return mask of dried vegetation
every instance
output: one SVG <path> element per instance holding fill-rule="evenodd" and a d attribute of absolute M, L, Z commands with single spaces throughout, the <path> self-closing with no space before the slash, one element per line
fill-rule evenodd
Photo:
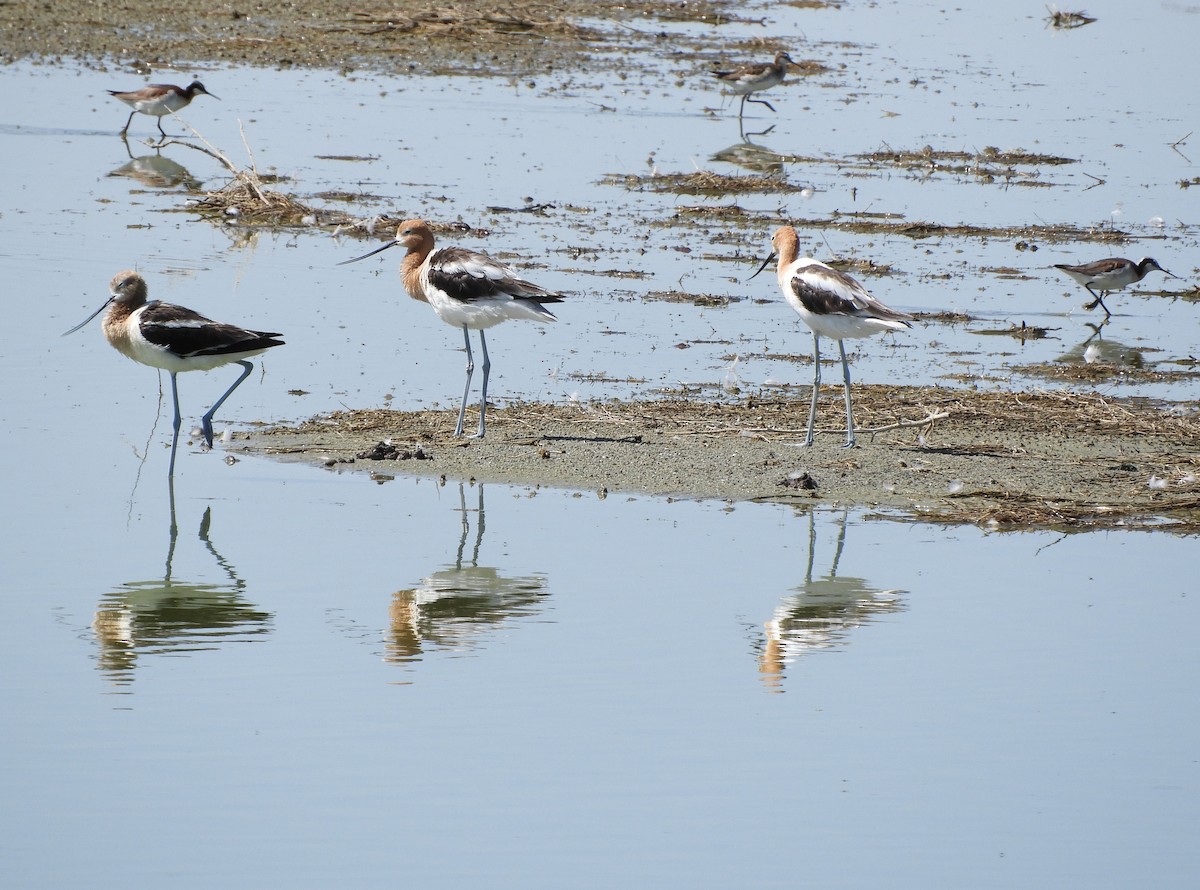
<path fill-rule="evenodd" d="M 343 212 L 314 209 L 292 196 L 270 189 L 269 185 L 280 181 L 278 177 L 262 174 L 258 170 L 243 130 L 243 142 L 249 161 L 247 166 L 239 167 L 222 151 L 211 145 L 203 136 L 193 129 L 198 142 L 169 138 L 155 144 L 156 148 L 176 144 L 202 153 L 217 160 L 232 176 L 220 189 L 204 191 L 184 209 L 199 212 L 202 217 L 220 223 L 237 223 L 241 225 L 278 228 L 300 226 L 339 225 L 349 223 L 353 218 Z"/>
<path fill-rule="evenodd" d="M 632 191 L 714 196 L 733 194 L 760 193 L 783 193 L 800 191 L 808 186 L 790 184 L 785 177 L 780 175 L 748 175 L 722 174 L 709 171 L 697 171 L 690 173 L 655 173 L 646 175 L 626 174 L 612 174 L 603 178 L 601 184 L 622 186 Z"/>

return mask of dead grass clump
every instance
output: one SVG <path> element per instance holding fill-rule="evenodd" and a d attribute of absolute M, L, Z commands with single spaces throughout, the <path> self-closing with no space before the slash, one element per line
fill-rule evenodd
<path fill-rule="evenodd" d="M 1193 371 L 1164 371 L 1151 368 L 1096 361 L 1098 362 L 1038 363 L 1013 368 L 1023 374 L 1050 380 L 1094 383 L 1166 383 L 1186 381 L 1200 377 L 1200 373 Z"/>
<path fill-rule="evenodd" d="M 924 323 L 935 323 L 953 325 L 967 324 L 977 319 L 963 311 L 942 310 L 937 312 L 915 312 L 915 318 Z"/>
<path fill-rule="evenodd" d="M 1032 276 L 1025 271 L 1014 267 L 1007 266 L 985 267 L 980 268 L 981 272 L 994 275 L 1000 278 L 1008 280 L 1032 280 Z"/>
<path fill-rule="evenodd" d="M 1125 242 L 1129 237 L 1126 232 L 1112 228 L 1084 228 L 1067 224 L 1031 225 L 1020 227 L 991 227 L 966 224 L 960 225 L 946 225 L 923 222 L 912 222 L 892 226 L 878 225 L 864 227 L 877 231 L 891 230 L 898 234 L 917 239 L 942 236 L 965 237 L 998 237 L 1011 239 L 1038 240 L 1045 242 L 1083 241 L 1102 242 Z M 856 231 L 864 224 L 845 226 Z"/>
<path fill-rule="evenodd" d="M 1002 182 L 1007 185 L 1050 187 L 1056 183 L 1041 180 L 1038 168 L 1076 163 L 1075 159 L 1027 152 L 1022 149 L 1003 151 L 993 146 L 989 146 L 978 152 L 936 150 L 928 145 L 918 150 L 895 150 L 888 148 L 865 154 L 851 155 L 851 160 L 873 167 L 884 165 L 926 175 L 934 173 L 974 177 L 985 183 Z"/>
<path fill-rule="evenodd" d="M 337 222 L 333 235 L 349 235 L 367 240 L 390 240 L 395 235 L 398 225 L 411 216 L 402 213 L 395 215 L 384 214 L 367 217 L 347 217 Z M 462 222 L 439 222 L 432 220 L 427 220 L 428 225 L 435 235 L 441 236 L 468 232 L 477 237 L 486 237 L 492 234 L 490 230 L 481 227 L 477 228 Z"/>
<path fill-rule="evenodd" d="M 650 220 L 649 225 L 659 228 L 706 225 L 714 220 L 724 220 L 742 227 L 749 225 L 769 231 L 782 222 L 798 228 L 822 231 L 835 230 L 864 235 L 900 235 L 915 239 L 952 238 L 993 238 L 1009 240 L 1028 249 L 1033 244 L 1074 242 L 1105 243 L 1125 243 L 1132 238 L 1128 232 L 1108 225 L 1088 227 L 1082 227 L 1071 224 L 1029 224 L 1021 226 L 993 226 L 966 224 L 949 225 L 925 221 L 911 221 L 896 213 L 833 212 L 830 216 L 819 218 L 782 218 L 776 213 L 760 214 L 735 204 L 706 205 L 676 205 L 670 215 Z M 639 187 L 640 177 L 631 177 L 631 188 Z M 612 177 L 607 184 L 625 184 Z M 798 190 L 789 186 L 787 190 Z"/>
<path fill-rule="evenodd" d="M 958 417 L 984 421 L 1001 429 L 1027 423 L 1030 418 L 1036 418 L 1039 429 L 1071 432 L 1089 430 L 1114 435 L 1168 437 L 1176 446 L 1200 447 L 1200 418 L 1167 413 L 1155 402 L 1145 399 L 1116 399 L 1093 393 L 1036 391 L 1024 392 L 958 392 L 940 389 L 930 404 L 941 407 Z M 857 413 L 860 397 L 856 388 L 855 407 Z M 864 387 L 870 393 L 876 387 Z"/>
<path fill-rule="evenodd" d="M 861 275 L 884 276 L 893 274 L 894 268 L 891 264 L 876 262 L 868 258 L 835 258 L 826 261 L 828 265 L 841 271 Z"/>
<path fill-rule="evenodd" d="M 250 171 L 239 171 L 230 182 L 218 190 L 207 192 L 191 206 L 203 215 L 241 224 L 264 226 L 310 226 L 339 223 L 349 219 L 349 215 L 336 211 L 321 211 L 310 207 L 290 196 L 266 189 Z"/>
<path fill-rule="evenodd" d="M 918 150 L 894 150 L 890 148 L 853 156 L 858 159 L 878 163 L 885 163 L 905 167 L 934 167 L 968 172 L 977 169 L 980 164 L 1011 166 L 1063 165 L 1077 163 L 1077 159 L 1028 152 L 1022 149 L 1004 151 L 989 145 L 979 152 L 934 150 L 930 145 Z"/>
<path fill-rule="evenodd" d="M 320 191 L 313 196 L 322 200 L 338 202 L 349 204 L 363 204 L 377 202 L 385 199 L 381 196 L 359 191 L 349 191 L 334 189 Z"/>
<path fill-rule="evenodd" d="M 690 304 L 702 308 L 724 308 L 735 302 L 739 302 L 741 298 L 727 295 L 697 294 L 680 291 L 650 291 L 643 296 L 643 300 L 685 304 Z"/>
<path fill-rule="evenodd" d="M 913 518 L 919 521 L 948 525 L 976 524 L 1001 529 L 1021 530 L 1039 528 L 1081 531 L 1091 528 L 1110 528 L 1114 527 L 1167 529 L 1182 534 L 1200 534 L 1200 498 L 1193 496 L 1163 499 L 1152 504 L 1134 504 L 1116 505 L 1074 500 L 1050 501 L 1031 494 L 1000 491 L 965 492 L 959 496 L 969 501 L 976 498 L 987 499 L 994 502 L 984 508 L 965 506 L 961 509 L 952 507 L 914 509 Z"/>
<path fill-rule="evenodd" d="M 601 179 L 601 184 L 622 186 L 632 191 L 643 191 L 695 195 L 722 195 L 729 194 L 797 192 L 806 187 L 788 183 L 781 175 L 741 175 L 721 174 L 705 171 L 684 174 L 651 174 L 643 176 L 632 174 L 611 174 Z"/>
<path fill-rule="evenodd" d="M 1083 228 L 1068 224 L 1028 225 L 1019 227 L 1005 226 L 994 227 L 968 224 L 948 225 L 922 221 L 907 221 L 895 215 L 867 215 L 852 213 L 835 213 L 830 219 L 788 219 L 788 223 L 797 228 L 825 230 L 833 229 L 861 234 L 900 235 L 915 239 L 946 237 L 999 238 L 1032 242 L 1056 242 L 1078 241 L 1101 242 L 1125 242 L 1129 237 L 1128 233 L 1114 228 Z"/>
<path fill-rule="evenodd" d="M 225 153 L 211 145 L 199 132 L 192 128 L 192 132 L 202 144 L 178 139 L 165 139 L 156 144 L 156 148 L 174 144 L 198 151 L 215 159 L 231 173 L 232 179 L 219 190 L 205 192 L 191 207 L 207 218 L 215 221 L 260 226 L 302 226 L 335 225 L 350 221 L 353 217 L 339 211 L 318 210 L 304 204 L 292 196 L 267 189 L 267 183 L 279 179 L 259 173 L 243 129 L 242 139 L 250 164 L 243 168 L 234 164 Z"/>
<path fill-rule="evenodd" d="M 736 204 L 720 204 L 718 205 L 696 205 L 678 206 L 674 208 L 676 218 L 725 219 L 746 218 L 750 212 Z M 658 223 L 652 221 L 651 225 L 666 225 L 663 223 Z"/>
<path fill-rule="evenodd" d="M 1023 341 L 1037 339 L 1043 339 L 1049 336 L 1050 332 L 1060 330 L 1056 328 L 1049 328 L 1037 326 L 1031 326 L 1022 321 L 1019 325 L 1015 323 L 1006 328 L 984 329 L 972 331 L 973 334 L 989 336 L 1009 336 Z"/>

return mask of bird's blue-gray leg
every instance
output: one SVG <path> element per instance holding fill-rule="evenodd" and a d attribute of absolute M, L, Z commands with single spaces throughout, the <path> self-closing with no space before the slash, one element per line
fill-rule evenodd
<path fill-rule="evenodd" d="M 485 434 L 485 424 L 487 401 L 487 390 L 491 364 L 486 345 L 485 333 L 483 329 L 479 330 L 482 355 L 482 367 L 483 373 L 481 389 L 480 416 L 477 438 L 483 438 Z"/>
<path fill-rule="evenodd" d="M 838 340 L 843 371 L 844 383 L 844 392 L 847 426 L 847 440 L 844 447 L 854 447 L 856 443 L 854 431 L 851 394 L 851 379 L 843 340 Z"/>
<path fill-rule="evenodd" d="M 213 441 L 212 419 L 216 412 L 237 387 L 249 376 L 253 369 L 252 363 L 245 360 L 238 360 L 237 364 L 243 367 L 243 371 L 237 379 L 223 395 L 219 398 L 202 418 L 202 431 L 207 446 L 211 449 Z"/>
<path fill-rule="evenodd" d="M 1103 302 L 1102 296 L 1109 291 L 1103 291 L 1099 294 L 1097 294 L 1092 290 L 1090 286 L 1084 286 L 1095 299 L 1084 308 L 1093 309 L 1098 305 L 1103 308 L 1106 314 L 1106 319 L 1111 317 L 1111 313 Z"/>
<path fill-rule="evenodd" d="M 468 327 L 463 327 L 465 345 L 467 356 L 466 379 L 454 436 L 462 436 L 467 399 L 474 368 L 473 355 L 470 342 Z"/>
<path fill-rule="evenodd" d="M 813 336 L 814 348 L 813 358 L 814 364 L 814 374 L 810 407 L 805 445 L 811 447 L 814 443 L 814 430 L 821 373 L 820 369 L 819 336 L 814 332 Z"/>
<path fill-rule="evenodd" d="M 169 475 L 168 480 L 170 518 L 170 541 L 167 559 L 167 575 L 170 576 L 170 568 L 173 557 L 174 550 L 178 532 L 178 528 L 176 518 L 175 497 L 173 483 L 173 477 Z"/>
<path fill-rule="evenodd" d="M 477 567 L 483 537 L 485 530 L 484 489 L 483 483 L 479 483 L 477 515 L 477 533 L 473 548 L 472 565 Z"/>
<path fill-rule="evenodd" d="M 168 473 L 169 479 L 173 477 L 179 432 L 181 425 L 181 415 L 178 396 L 177 385 L 177 376 L 176 372 L 170 372 L 174 408 L 173 429 L 173 435 Z M 172 489 L 172 499 L 173 497 L 173 487 Z"/>
<path fill-rule="evenodd" d="M 747 101 L 764 105 L 774 112 L 777 110 L 765 99 L 758 99 L 750 97 L 748 95 L 744 97 L 744 101 Z"/>

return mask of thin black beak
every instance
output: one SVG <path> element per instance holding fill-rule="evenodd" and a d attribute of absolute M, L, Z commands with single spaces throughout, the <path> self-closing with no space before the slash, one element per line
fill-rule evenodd
<path fill-rule="evenodd" d="M 110 298 L 94 312 L 90 315 L 82 322 L 62 334 L 62 336 L 67 336 L 81 329 L 89 323 L 93 319 L 107 308 L 113 300 Z"/>
<path fill-rule="evenodd" d="M 336 265 L 343 265 L 359 261 L 367 258 L 399 244 L 399 241 L 391 241 L 378 248 L 358 257 L 340 262 Z"/>
<path fill-rule="evenodd" d="M 755 273 L 746 280 L 751 280 L 763 271 L 776 258 L 776 254 L 773 252 L 766 257 L 766 258 Z"/>

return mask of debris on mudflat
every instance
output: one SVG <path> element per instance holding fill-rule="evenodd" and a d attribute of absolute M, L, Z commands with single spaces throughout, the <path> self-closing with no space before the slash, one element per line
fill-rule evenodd
<path fill-rule="evenodd" d="M 1060 329 L 1028 325 L 1023 320 L 1019 325 L 1014 323 L 1005 328 L 984 329 L 973 331 L 974 334 L 985 335 L 1010 336 L 1023 341 L 1033 339 L 1045 339 L 1051 331 L 1056 331 Z"/>
<path fill-rule="evenodd" d="M 432 455 L 425 451 L 422 446 L 418 445 L 413 449 L 401 448 L 392 443 L 385 441 L 380 441 L 370 449 L 356 454 L 357 459 L 382 461 L 383 460 L 432 460 Z"/>
<path fill-rule="evenodd" d="M 783 175 L 741 175 L 723 174 L 706 171 L 697 171 L 688 173 L 655 173 L 647 175 L 625 174 L 608 174 L 599 181 L 603 185 L 623 186 L 630 191 L 714 196 L 730 194 L 799 192 L 812 186 L 807 184 L 799 185 L 789 183 Z"/>
<path fill-rule="evenodd" d="M 806 491 L 816 491 L 818 488 L 818 483 L 814 480 L 808 472 L 798 471 L 789 474 L 788 476 L 781 480 L 779 484 L 790 489 Z"/>

